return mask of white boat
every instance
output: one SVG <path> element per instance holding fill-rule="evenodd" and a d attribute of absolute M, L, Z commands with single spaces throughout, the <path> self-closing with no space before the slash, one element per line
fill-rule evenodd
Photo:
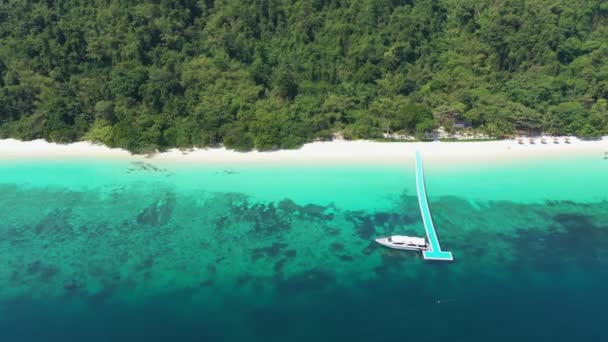
<path fill-rule="evenodd" d="M 427 244 L 424 238 L 396 235 L 387 237 L 378 237 L 375 241 L 380 244 L 390 248 L 404 250 L 427 250 Z"/>

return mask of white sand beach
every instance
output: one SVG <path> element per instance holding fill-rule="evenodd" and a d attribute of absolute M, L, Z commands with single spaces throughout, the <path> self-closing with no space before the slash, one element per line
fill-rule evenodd
<path fill-rule="evenodd" d="M 181 163 L 219 164 L 246 163 L 314 164 L 323 163 L 376 163 L 387 164 L 409 162 L 413 159 L 415 150 L 420 150 L 426 160 L 438 163 L 461 163 L 499 161 L 511 161 L 532 158 L 549 158 L 582 155 L 596 155 L 602 159 L 608 151 L 608 137 L 596 140 L 582 140 L 570 137 L 567 144 L 564 137 L 559 137 L 556 144 L 551 137 L 543 144 L 539 138 L 532 145 L 527 138 L 521 144 L 516 140 L 465 142 L 395 142 L 349 141 L 339 140 L 328 142 L 316 142 L 307 144 L 297 150 L 285 150 L 266 152 L 237 152 L 223 148 L 195 149 L 184 151 L 175 149 L 150 156 L 134 155 L 125 150 L 109 148 L 105 146 L 88 142 L 80 142 L 68 144 L 57 144 L 39 140 L 25 142 L 12 139 L 0 140 L 0 159 L 125 159 L 172 164 Z"/>

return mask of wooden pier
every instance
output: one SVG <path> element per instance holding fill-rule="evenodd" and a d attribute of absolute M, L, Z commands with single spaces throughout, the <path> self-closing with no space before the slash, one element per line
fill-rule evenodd
<path fill-rule="evenodd" d="M 451 252 L 446 251 L 442 251 L 439 242 L 435 228 L 432 219 L 428 203 L 424 178 L 424 173 L 421 156 L 419 151 L 416 151 L 416 183 L 418 200 L 423 221 L 429 245 L 429 249 L 422 252 L 423 258 L 427 260 L 448 261 L 453 261 L 453 256 Z"/>

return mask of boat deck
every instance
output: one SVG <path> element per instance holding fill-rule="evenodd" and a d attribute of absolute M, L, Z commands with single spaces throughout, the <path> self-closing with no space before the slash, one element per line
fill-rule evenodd
<path fill-rule="evenodd" d="M 451 252 L 446 251 L 442 251 L 432 219 L 428 203 L 424 178 L 424 173 L 420 151 L 416 151 L 416 184 L 419 204 L 424 226 L 429 244 L 428 250 L 422 252 L 423 258 L 427 260 L 448 261 L 453 261 L 453 256 Z"/>

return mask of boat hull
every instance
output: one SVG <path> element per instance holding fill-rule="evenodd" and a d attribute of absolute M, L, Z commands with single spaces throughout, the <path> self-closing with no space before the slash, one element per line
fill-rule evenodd
<path fill-rule="evenodd" d="M 408 245 L 402 245 L 396 244 L 390 241 L 389 242 L 389 237 L 380 237 L 374 240 L 376 241 L 376 242 L 388 248 L 396 249 L 401 250 L 424 251 L 428 249 L 426 246 Z"/>

